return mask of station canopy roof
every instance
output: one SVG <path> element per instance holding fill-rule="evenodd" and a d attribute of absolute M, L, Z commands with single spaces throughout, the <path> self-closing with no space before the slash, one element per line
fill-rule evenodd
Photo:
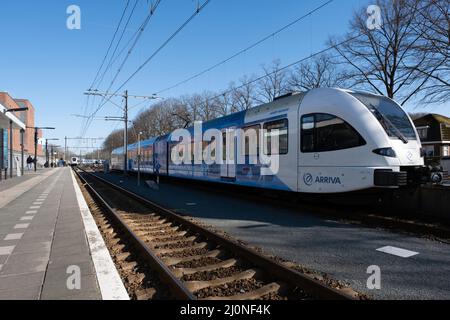
<path fill-rule="evenodd" d="M 0 129 L 9 129 L 11 119 L 13 124 L 13 129 L 26 129 L 26 125 L 11 112 L 6 112 L 8 109 L 0 103 Z"/>

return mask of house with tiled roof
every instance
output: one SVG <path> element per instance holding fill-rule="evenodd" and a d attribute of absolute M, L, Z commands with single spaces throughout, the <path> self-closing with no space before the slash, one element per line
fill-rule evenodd
<path fill-rule="evenodd" d="M 450 118 L 437 114 L 430 113 L 413 120 L 416 127 L 424 149 L 425 153 L 427 159 L 440 160 L 444 158 L 450 158 Z"/>

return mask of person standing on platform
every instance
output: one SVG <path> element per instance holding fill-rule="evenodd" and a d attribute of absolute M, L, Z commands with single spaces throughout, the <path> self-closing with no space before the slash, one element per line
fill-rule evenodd
<path fill-rule="evenodd" d="M 27 169 L 29 172 L 32 168 L 33 158 L 32 159 L 31 155 L 29 155 L 26 161 L 27 163 Z"/>

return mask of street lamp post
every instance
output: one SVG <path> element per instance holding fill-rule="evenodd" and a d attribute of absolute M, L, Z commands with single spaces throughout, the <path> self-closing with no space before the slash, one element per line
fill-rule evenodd
<path fill-rule="evenodd" d="M 10 178 L 14 177 L 13 176 L 13 122 L 14 121 L 10 120 L 10 131 L 9 129 L 10 135 L 10 155 L 9 153 L 10 158 L 9 162 L 10 170 Z"/>
<path fill-rule="evenodd" d="M 21 155 L 21 174 L 23 177 L 24 173 L 24 135 L 25 131 L 24 129 L 20 129 L 20 137 Z"/>
<path fill-rule="evenodd" d="M 138 156 L 137 154 L 138 162 L 138 186 L 140 186 L 140 173 L 141 155 L 141 138 L 142 132 L 139 132 L 138 135 Z"/>
<path fill-rule="evenodd" d="M 32 129 L 36 130 L 34 132 L 34 169 L 35 173 L 37 170 L 37 154 L 38 136 L 38 130 L 55 130 L 55 128 L 53 127 L 26 127 Z"/>

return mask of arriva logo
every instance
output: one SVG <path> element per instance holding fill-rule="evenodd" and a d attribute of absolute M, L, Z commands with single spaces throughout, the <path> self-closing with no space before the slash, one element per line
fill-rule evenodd
<path fill-rule="evenodd" d="M 334 184 L 334 185 L 338 184 L 342 184 L 340 178 L 338 177 L 334 177 L 318 176 L 317 175 L 315 179 L 310 173 L 305 173 L 303 177 L 303 179 L 304 183 L 308 186 L 312 186 L 314 183 L 319 184 Z"/>
<path fill-rule="evenodd" d="M 304 182 L 307 186 L 311 186 L 312 185 L 314 180 L 313 181 L 313 176 L 311 174 L 307 173 L 305 174 L 304 174 L 303 178 Z"/>
<path fill-rule="evenodd" d="M 315 183 L 326 184 L 341 184 L 340 178 L 338 177 L 325 177 L 320 176 L 316 177 Z"/>

